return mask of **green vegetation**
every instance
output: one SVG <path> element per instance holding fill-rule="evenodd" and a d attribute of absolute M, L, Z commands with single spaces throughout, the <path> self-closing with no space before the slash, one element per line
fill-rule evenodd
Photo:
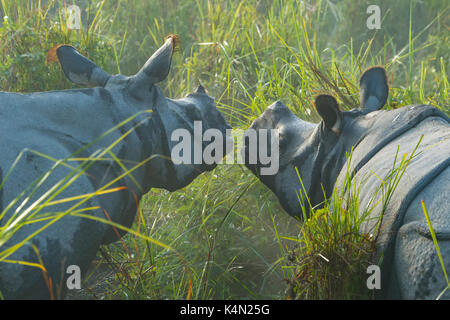
<path fill-rule="evenodd" d="M 170 75 L 160 86 L 168 97 L 179 97 L 191 92 L 201 81 L 233 127 L 245 128 L 269 105 L 279 98 L 302 119 L 315 122 L 319 119 L 314 110 L 313 101 L 318 92 L 331 92 L 345 109 L 359 106 L 358 77 L 369 66 L 380 64 L 387 67 L 391 88 L 387 105 L 391 108 L 413 103 L 429 103 L 450 114 L 448 72 L 450 59 L 449 6 L 446 0 L 416 1 L 329 1 L 249 0 L 245 1 L 169 0 L 140 1 L 134 0 L 102 0 L 57 1 L 0 0 L 0 17 L 7 16 L 0 28 L 0 88 L 4 91 L 28 92 L 72 88 L 57 64 L 47 60 L 47 51 L 59 44 L 71 44 L 110 73 L 134 74 L 170 32 L 181 37 L 181 50 L 175 54 Z M 77 293 L 75 298 L 122 299 L 212 299 L 285 298 L 286 281 L 308 276 L 297 269 L 299 255 L 297 244 L 305 240 L 305 235 L 322 234 L 316 241 L 329 241 L 329 222 L 340 225 L 345 232 L 357 230 L 356 219 L 341 221 L 343 212 L 326 207 L 312 214 L 311 219 L 302 225 L 282 211 L 276 198 L 243 166 L 222 166 L 200 177 L 183 189 L 172 193 L 154 189 L 143 199 L 140 214 L 134 226 L 145 238 L 130 234 L 118 242 L 102 249 L 91 277 L 86 280 L 87 289 Z M 360 242 L 360 247 L 351 252 L 350 264 L 365 260 L 373 243 L 366 236 L 354 233 L 346 243 Z M 67 29 L 63 8 L 73 2 L 83 8 L 82 27 L 79 31 Z M 383 13 L 381 30 L 369 30 L 366 26 L 368 4 L 379 4 Z M 318 290 L 306 295 L 294 292 L 302 297 L 337 297 L 325 294 L 329 290 L 321 282 L 313 284 Z M 330 263 L 316 255 L 311 265 L 328 275 Z M 338 250 L 326 252 L 314 249 L 329 261 Z M 352 288 L 359 292 L 352 282 L 345 282 L 340 288 Z M 336 240 L 330 249 L 343 248 Z M 344 298 L 359 296 L 349 294 L 338 296 Z"/>
<path fill-rule="evenodd" d="M 422 199 L 421 203 L 424 214 L 431 234 L 434 246 L 436 248 L 436 252 L 446 281 L 447 285 L 444 289 L 439 295 L 440 296 L 436 297 L 437 301 L 446 291 L 450 289 L 450 283 L 445 266 L 442 256 L 432 224 L 424 201 Z"/>

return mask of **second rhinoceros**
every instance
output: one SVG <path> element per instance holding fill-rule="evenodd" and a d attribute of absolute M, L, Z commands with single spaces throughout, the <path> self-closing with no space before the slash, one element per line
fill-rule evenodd
<path fill-rule="evenodd" d="M 0 291 L 5 299 L 41 299 L 56 296 L 57 287 L 65 291 L 68 266 L 78 267 L 82 273 L 86 272 L 100 245 L 117 240 L 121 230 L 100 222 L 74 215 L 74 213 L 87 214 L 128 227 L 132 225 L 140 198 L 152 188 L 164 188 L 171 191 L 184 187 L 204 171 L 212 170 L 215 165 L 202 162 L 175 163 L 169 158 L 176 141 L 172 141 L 172 133 L 178 129 L 185 129 L 193 135 L 195 121 L 199 122 L 203 131 L 210 129 L 222 131 L 224 138 L 226 129 L 230 128 L 203 87 L 199 86 L 195 92 L 177 100 L 167 99 L 156 84 L 167 78 L 177 37 L 171 35 L 135 76 L 110 75 L 69 46 L 60 46 L 55 52 L 66 76 L 75 83 L 94 88 L 26 94 L 0 92 L 0 171 L 3 180 L 0 189 Z M 45 267 L 47 282 L 42 271 L 37 265 Z"/>
<path fill-rule="evenodd" d="M 376 232 L 376 224 L 381 220 L 377 242 L 377 257 L 383 257 L 381 268 L 381 293 L 378 297 L 387 298 L 420 299 L 435 299 L 447 285 L 443 273 L 421 205 L 422 199 L 429 212 L 446 268 L 450 269 L 450 119 L 443 113 L 430 105 L 412 105 L 392 110 L 381 110 L 388 98 L 388 84 L 385 70 L 381 67 L 373 67 L 365 72 L 360 79 L 360 109 L 341 112 L 337 102 L 331 95 L 319 95 L 314 103 L 322 121 L 318 124 L 309 123 L 298 118 L 280 101 L 274 103 L 251 125 L 251 129 L 279 129 L 279 172 L 274 175 L 258 175 L 260 164 L 246 165 L 275 193 L 284 209 L 292 216 L 302 217 L 302 207 L 308 211 L 307 196 L 313 207 L 320 206 L 326 198 L 331 196 L 335 187 L 342 191 L 346 188 L 347 174 L 359 188 L 359 211 L 360 217 L 368 209 L 373 209 L 361 227 L 361 232 L 370 234 Z M 405 152 L 408 157 L 414 154 L 385 209 L 381 203 L 374 205 L 382 198 L 381 183 L 388 178 L 394 168 L 398 168 Z M 443 297 L 450 298 L 448 290 Z"/>

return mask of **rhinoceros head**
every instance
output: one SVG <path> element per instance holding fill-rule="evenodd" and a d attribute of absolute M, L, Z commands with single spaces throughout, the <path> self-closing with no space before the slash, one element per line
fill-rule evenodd
<path fill-rule="evenodd" d="M 102 92 L 107 92 L 101 96 L 110 97 L 111 104 L 115 104 L 121 114 L 132 115 L 141 111 L 151 109 L 150 120 L 142 125 L 136 131 L 143 145 L 138 145 L 134 147 L 136 154 L 142 153 L 141 149 L 144 145 L 145 157 L 141 156 L 135 157 L 139 160 L 151 155 L 155 156 L 147 167 L 145 175 L 150 187 L 164 188 L 172 191 L 183 187 L 189 183 L 202 172 L 212 170 L 216 164 L 206 164 L 200 159 L 195 161 L 193 151 L 191 160 L 180 163 L 171 160 L 172 151 L 179 141 L 171 135 L 178 129 L 185 129 L 193 140 L 200 137 L 194 137 L 194 126 L 201 127 L 201 134 L 210 129 L 215 129 L 219 131 L 225 141 L 227 129 L 231 128 L 217 109 L 213 98 L 209 96 L 201 85 L 192 93 L 181 99 L 167 99 L 156 84 L 166 79 L 169 72 L 173 54 L 178 40 L 177 36 L 169 36 L 163 45 L 153 54 L 139 71 L 134 76 L 111 75 L 104 71 L 94 63 L 79 53 L 71 46 L 60 46 L 57 50 L 58 59 L 66 76 L 73 82 L 80 85 L 103 88 Z M 208 144 L 201 142 L 202 151 Z"/>
<path fill-rule="evenodd" d="M 361 110 L 341 111 L 335 98 L 329 95 L 319 95 L 315 100 L 315 107 L 322 120 L 319 124 L 310 123 L 299 118 L 290 111 L 288 107 L 278 100 L 270 106 L 251 124 L 250 129 L 254 130 L 267 129 L 278 129 L 279 135 L 279 171 L 273 175 L 258 175 L 261 164 L 245 164 L 268 187 L 274 192 L 284 209 L 292 216 L 302 217 L 304 213 L 308 214 L 310 206 L 320 205 L 326 197 L 330 196 L 337 176 L 345 163 L 345 156 L 357 142 L 359 138 L 365 134 L 367 121 L 361 124 L 359 119 L 363 118 L 367 119 L 372 118 L 376 110 L 381 109 L 387 100 L 388 89 L 385 70 L 380 67 L 375 67 L 366 71 L 360 79 Z"/>

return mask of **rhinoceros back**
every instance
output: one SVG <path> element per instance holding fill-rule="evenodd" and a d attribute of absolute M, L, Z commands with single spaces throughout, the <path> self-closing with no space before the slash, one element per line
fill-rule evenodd
<path fill-rule="evenodd" d="M 353 152 L 349 172 L 353 173 L 352 183 L 360 186 L 359 195 L 360 217 L 368 208 L 372 210 L 361 226 L 360 231 L 377 237 L 377 253 L 374 258 L 375 263 L 382 261 L 382 289 L 387 287 L 390 279 L 397 235 L 411 207 L 420 208 L 421 192 L 440 175 L 449 170 L 450 160 L 450 121 L 442 112 L 430 106 L 424 105 L 416 105 L 390 111 L 380 111 L 376 114 L 377 120 L 372 127 L 356 146 Z M 383 212 L 383 188 L 381 184 L 381 180 L 392 183 L 396 172 L 392 176 L 392 169 L 397 170 L 403 157 L 407 158 L 414 154 Z M 433 212 L 434 216 L 448 216 L 448 209 L 450 205 L 450 196 L 448 184 L 441 184 L 434 187 L 443 196 L 437 210 L 443 212 Z M 347 169 L 344 166 L 337 180 L 337 186 L 344 186 Z M 441 220 L 436 226 L 441 229 L 441 237 L 445 237 L 446 231 L 450 236 L 450 228 L 444 228 Z M 388 294 L 387 290 L 383 291 L 381 296 Z M 422 199 L 426 202 L 434 199 Z"/>

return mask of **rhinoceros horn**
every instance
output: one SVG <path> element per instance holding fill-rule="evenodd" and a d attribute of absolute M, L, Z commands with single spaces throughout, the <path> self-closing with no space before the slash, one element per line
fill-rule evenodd
<path fill-rule="evenodd" d="M 365 114 L 381 109 L 385 104 L 387 100 L 389 90 L 385 68 L 377 66 L 369 69 L 365 71 L 361 77 L 359 82 L 360 88 L 360 106 L 364 114 Z"/>
<path fill-rule="evenodd" d="M 324 94 L 316 97 L 315 102 L 315 106 L 324 123 L 326 129 L 333 131 L 335 134 L 339 135 L 340 133 L 343 121 L 342 122 L 343 117 L 336 100 L 333 96 Z"/>
<path fill-rule="evenodd" d="M 56 53 L 61 66 L 68 79 L 77 84 L 85 86 L 95 87 L 99 86 L 103 87 L 106 83 L 110 76 L 110 75 L 100 68 L 93 62 L 79 53 L 76 49 L 68 45 L 62 45 L 57 48 Z"/>

